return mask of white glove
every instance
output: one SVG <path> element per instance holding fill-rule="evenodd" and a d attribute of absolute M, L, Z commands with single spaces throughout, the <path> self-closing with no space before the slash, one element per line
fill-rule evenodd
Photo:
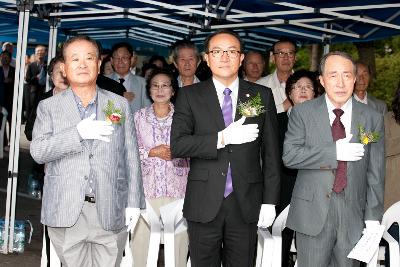
<path fill-rule="evenodd" d="M 371 220 L 366 220 L 365 223 L 366 227 L 363 229 L 363 233 L 364 235 L 367 231 L 368 233 L 368 230 L 373 229 L 375 227 L 380 225 L 379 221 Z"/>
<path fill-rule="evenodd" d="M 82 139 L 96 139 L 101 140 L 106 142 L 110 142 L 110 139 L 104 136 L 106 136 L 111 135 L 114 129 L 111 125 L 111 122 L 102 121 L 94 120 L 96 116 L 97 115 L 93 113 L 90 117 L 87 118 L 82 120 L 76 125 L 78 132 Z"/>
<path fill-rule="evenodd" d="M 272 225 L 276 216 L 275 205 L 269 204 L 262 204 L 261 206 L 258 223 L 257 222 L 257 226 L 262 228 L 266 228 Z"/>
<path fill-rule="evenodd" d="M 241 119 L 232 123 L 222 131 L 223 139 L 224 141 L 224 145 L 235 144 L 241 144 L 254 141 L 258 136 L 258 132 L 259 132 L 257 124 L 249 124 L 243 125 L 243 124 L 245 120 L 247 118 L 243 116 Z"/>
<path fill-rule="evenodd" d="M 125 211 L 125 225 L 128 226 L 127 231 L 128 232 L 133 231 L 135 227 L 140 216 L 140 209 L 138 208 L 126 208 Z"/>
<path fill-rule="evenodd" d="M 364 148 L 363 144 L 359 143 L 349 143 L 352 137 L 351 133 L 348 137 L 341 139 L 337 140 L 336 143 L 337 160 L 342 161 L 357 161 L 361 159 L 364 155 Z"/>

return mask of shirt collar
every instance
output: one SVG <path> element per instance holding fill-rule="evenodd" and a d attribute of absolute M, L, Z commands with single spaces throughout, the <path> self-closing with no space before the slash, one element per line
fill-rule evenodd
<path fill-rule="evenodd" d="M 177 79 L 178 83 L 179 88 L 180 87 L 183 87 L 183 83 L 180 74 Z M 198 76 L 194 75 L 193 84 L 199 83 L 201 81 L 196 77 Z"/>
<path fill-rule="evenodd" d="M 97 100 L 98 90 L 97 92 L 97 88 L 96 86 L 96 91 L 94 97 L 89 101 L 88 106 L 94 104 L 96 104 Z M 79 96 L 75 94 L 73 90 L 71 90 L 73 93 L 74 98 L 77 104 L 83 107 L 82 102 Z"/>
<path fill-rule="evenodd" d="M 365 92 L 365 96 L 364 99 L 360 99 L 357 95 L 357 94 L 354 93 L 353 95 L 355 99 L 356 100 L 362 103 L 363 103 L 367 104 L 368 98 L 367 92 Z"/>
<path fill-rule="evenodd" d="M 238 76 L 229 86 L 226 86 L 219 81 L 217 80 L 213 77 L 212 79 L 215 87 L 217 91 L 217 93 L 222 93 L 223 95 L 223 91 L 227 88 L 228 88 L 236 95 L 238 91 L 239 85 L 239 80 Z"/>
<path fill-rule="evenodd" d="M 350 97 L 346 102 L 340 109 L 341 109 L 345 112 L 343 113 L 350 112 L 351 112 L 352 108 L 352 97 Z M 336 108 L 332 103 L 328 97 L 326 93 L 325 96 L 325 98 L 328 110 L 328 112 L 333 112 L 334 108 L 335 110 Z"/>

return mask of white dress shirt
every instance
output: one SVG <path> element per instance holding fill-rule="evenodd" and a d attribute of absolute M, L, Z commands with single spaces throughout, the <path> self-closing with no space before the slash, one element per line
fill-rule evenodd
<path fill-rule="evenodd" d="M 183 83 L 180 74 L 177 79 L 178 85 L 180 88 L 183 87 Z M 193 81 L 193 84 L 199 83 L 200 81 L 195 74 Z"/>
<path fill-rule="evenodd" d="M 357 94 L 354 93 L 353 95 L 355 99 L 356 100 L 367 105 L 368 105 L 368 96 L 366 91 L 364 99 L 360 99 L 357 95 Z"/>
<path fill-rule="evenodd" d="M 216 89 L 217 94 L 219 103 L 222 111 L 222 107 L 224 100 L 224 95 L 223 93 L 226 88 L 228 88 L 232 91 L 230 95 L 232 100 L 232 121 L 234 121 L 236 111 L 238 95 L 239 85 L 239 79 L 237 78 L 228 86 L 223 85 L 222 83 L 217 80 L 213 78 L 213 82 Z M 223 148 L 226 146 L 221 143 L 222 139 L 222 131 L 218 132 L 217 149 Z"/>
<path fill-rule="evenodd" d="M 340 119 L 345 128 L 346 136 L 349 136 L 351 133 L 351 129 L 352 109 L 352 98 L 350 98 L 341 108 L 344 112 Z M 325 98 L 328 110 L 330 124 L 332 127 L 332 124 L 336 116 L 333 112 L 334 108 L 335 110 L 336 108 L 329 99 L 327 95 L 325 95 Z"/>
<path fill-rule="evenodd" d="M 283 102 L 287 99 L 285 91 L 286 82 L 280 82 L 277 75 L 277 71 L 276 69 L 273 73 L 258 80 L 256 83 L 270 88 L 272 91 L 277 111 L 277 113 L 280 113 L 285 111 L 284 109 Z"/>

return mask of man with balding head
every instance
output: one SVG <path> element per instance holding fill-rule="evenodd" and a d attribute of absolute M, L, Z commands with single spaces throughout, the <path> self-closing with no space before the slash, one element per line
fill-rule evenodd
<path fill-rule="evenodd" d="M 46 164 L 43 192 L 41 222 L 48 227 L 49 236 L 63 265 L 68 267 L 83 266 L 102 266 L 106 267 L 119 266 L 127 237 L 127 230 L 131 229 L 139 217 L 140 211 L 145 205 L 136 135 L 132 112 L 126 99 L 96 86 L 96 81 L 101 63 L 98 44 L 92 39 L 85 36 L 76 36 L 66 41 L 63 46 L 63 62 L 60 67 L 70 86 L 62 92 L 40 102 L 37 111 L 37 117 L 34 125 L 32 142 L 30 148 L 31 154 L 35 161 L 41 164 Z"/>
<path fill-rule="evenodd" d="M 360 102 L 368 105 L 384 115 L 387 113 L 387 104 L 383 101 L 376 98 L 372 95 L 367 93 L 367 91 L 372 80 L 370 67 L 366 64 L 361 62 L 356 63 L 357 68 L 356 83 L 354 89 L 354 98 Z"/>
<path fill-rule="evenodd" d="M 264 71 L 265 63 L 263 56 L 260 52 L 254 51 L 250 51 L 246 53 L 246 54 L 243 61 L 244 79 L 251 82 L 256 83 L 261 78 Z"/>
<path fill-rule="evenodd" d="M 327 92 L 316 99 L 307 101 L 292 108 L 283 149 L 283 162 L 289 168 L 298 169 L 286 225 L 296 232 L 298 267 L 355 267 L 360 265 L 358 261 L 346 257 L 359 240 L 365 227 L 367 231 L 377 225 L 382 218 L 383 210 L 384 175 L 385 162 L 384 155 L 384 124 L 382 115 L 370 107 L 354 100 L 352 96 L 356 75 L 356 67 L 354 61 L 348 54 L 341 52 L 332 52 L 322 57 L 320 65 L 320 82 Z M 377 133 L 381 137 L 360 141 L 360 125 L 366 133 Z"/>

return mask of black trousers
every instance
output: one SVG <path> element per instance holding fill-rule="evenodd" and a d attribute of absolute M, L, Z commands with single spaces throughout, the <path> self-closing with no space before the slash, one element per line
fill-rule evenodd
<path fill-rule="evenodd" d="M 192 267 L 220 267 L 222 262 L 224 267 L 253 267 L 255 263 L 255 257 L 257 241 L 257 223 L 246 223 L 243 219 L 238 204 L 233 191 L 227 198 L 223 200 L 220 210 L 214 220 L 208 223 L 203 223 L 188 221 L 189 247 Z"/>

